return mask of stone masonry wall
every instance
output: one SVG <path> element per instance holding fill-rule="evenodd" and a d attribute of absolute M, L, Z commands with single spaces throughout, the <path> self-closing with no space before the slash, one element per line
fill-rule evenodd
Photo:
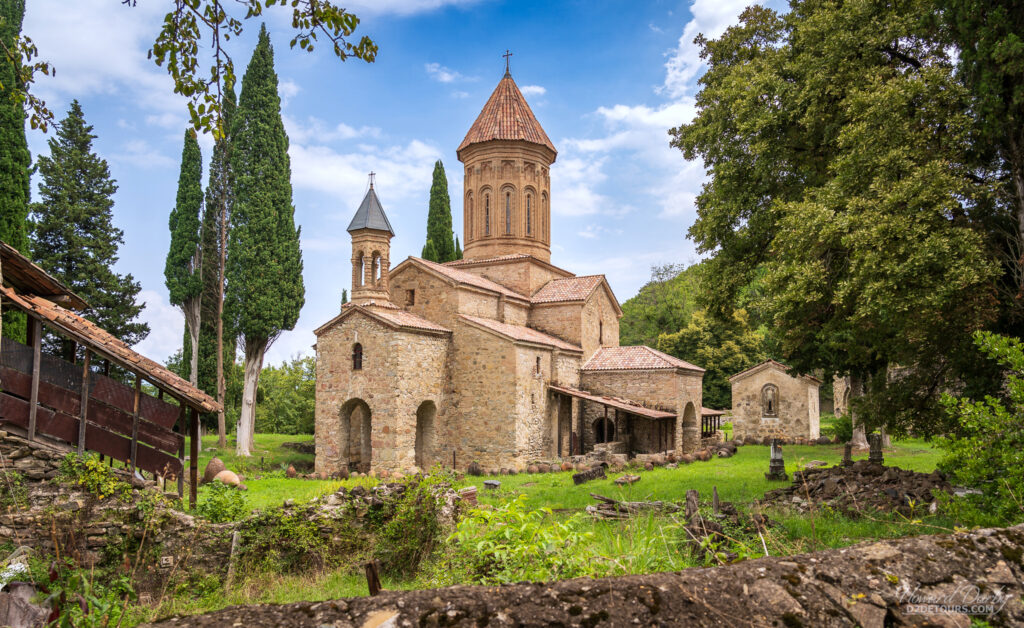
<path fill-rule="evenodd" d="M 517 466 L 525 465 L 534 460 L 555 456 L 556 428 L 551 421 L 546 390 L 546 382 L 551 382 L 551 351 L 527 346 L 516 345 L 514 350 L 516 355 L 516 366 L 515 377 L 517 384 L 515 413 L 516 417 L 516 456 Z"/>
<path fill-rule="evenodd" d="M 330 474 L 347 467 L 349 460 L 350 418 L 356 406 L 365 404 L 370 410 L 372 469 L 405 470 L 415 467 L 415 447 L 417 409 L 425 402 L 432 402 L 436 408 L 435 435 L 449 413 L 446 391 L 450 338 L 445 335 L 423 334 L 394 330 L 358 312 L 319 336 L 317 345 L 316 440 L 316 471 Z M 352 347 L 357 342 L 363 346 L 362 370 L 352 370 Z"/>
<path fill-rule="evenodd" d="M 516 428 L 517 389 L 514 374 L 518 366 L 513 343 L 461 321 L 454 329 L 453 384 L 458 421 L 453 421 L 447 435 L 448 446 L 456 451 L 456 466 L 463 469 L 471 462 L 476 461 L 486 468 L 508 467 L 515 458 L 517 449 Z"/>
<path fill-rule="evenodd" d="M 820 436 L 818 400 L 819 385 L 806 377 L 793 377 L 777 368 L 770 366 L 734 380 L 732 384 L 732 420 L 735 437 L 762 439 L 768 437 L 816 439 Z M 762 390 L 768 383 L 778 387 L 778 417 L 762 417 Z"/>
<path fill-rule="evenodd" d="M 390 299 L 393 304 L 429 320 L 451 329 L 458 310 L 459 297 L 455 288 L 448 281 L 408 263 L 399 273 L 390 275 Z M 407 305 L 409 289 L 414 291 L 414 305 Z"/>
<path fill-rule="evenodd" d="M 533 259 L 525 258 L 511 262 L 503 261 L 487 264 L 475 264 L 460 266 L 460 269 L 489 279 L 527 297 L 531 296 L 551 280 L 572 275 L 566 271 L 558 272 L 552 268 L 538 263 Z"/>
<path fill-rule="evenodd" d="M 700 436 L 700 415 L 702 399 L 702 374 L 682 371 L 662 370 L 632 370 L 628 371 L 583 371 L 581 375 L 581 388 L 600 394 L 619 396 L 665 410 L 677 412 L 674 441 L 677 453 L 691 452 L 698 448 Z"/>
<path fill-rule="evenodd" d="M 599 287 L 588 299 L 582 311 L 581 334 L 581 343 L 584 353 L 584 361 L 588 359 L 601 347 L 612 347 L 619 346 L 619 317 L 606 292 L 603 288 Z"/>
<path fill-rule="evenodd" d="M 529 325 L 531 327 L 575 345 L 581 345 L 583 319 L 582 314 L 583 304 L 575 302 L 567 303 L 543 304 L 534 305 L 530 310 Z"/>

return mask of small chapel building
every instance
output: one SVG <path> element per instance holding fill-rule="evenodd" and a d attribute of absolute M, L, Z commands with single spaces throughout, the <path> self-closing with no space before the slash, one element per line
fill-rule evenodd
<path fill-rule="evenodd" d="M 796 376 L 790 374 L 791 367 L 774 360 L 769 359 L 730 377 L 732 393 L 732 423 L 735 437 L 747 439 L 781 438 L 789 440 L 796 439 L 814 440 L 820 437 L 820 422 L 819 391 L 822 381 L 807 374 Z"/>
<path fill-rule="evenodd" d="M 645 346 L 619 347 L 620 306 L 604 275 L 578 276 L 551 263 L 551 216 L 550 169 L 558 153 L 507 70 L 456 152 L 464 167 L 463 220 L 464 259 L 442 265 L 412 256 L 391 267 L 390 241 L 394 233 L 372 183 L 350 224 L 352 280 L 351 298 L 338 315 L 317 329 L 316 471 L 330 474 L 343 470 L 423 471 L 436 464 L 463 469 L 474 461 L 485 468 L 522 469 L 535 460 L 555 460 L 600 449 L 627 454 L 693 451 L 699 444 L 703 369 Z"/>

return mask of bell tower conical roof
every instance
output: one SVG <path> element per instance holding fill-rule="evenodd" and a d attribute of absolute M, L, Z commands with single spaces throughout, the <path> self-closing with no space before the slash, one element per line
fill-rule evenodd
<path fill-rule="evenodd" d="M 371 183 L 369 189 L 347 229 L 349 233 L 362 229 L 373 229 L 386 232 L 393 236 L 394 233 Z"/>
<path fill-rule="evenodd" d="M 555 147 L 544 131 L 512 77 L 507 71 L 501 80 L 457 149 L 457 153 L 474 144 L 495 140 L 519 140 L 542 145 L 557 155 Z"/>

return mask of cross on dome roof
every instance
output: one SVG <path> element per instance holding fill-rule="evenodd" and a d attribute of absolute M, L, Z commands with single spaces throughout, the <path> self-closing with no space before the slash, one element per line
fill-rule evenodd
<path fill-rule="evenodd" d="M 348 233 L 363 229 L 372 229 L 387 232 L 394 237 L 394 233 L 375 192 L 371 173 L 371 184 L 355 215 L 347 228 Z"/>
<path fill-rule="evenodd" d="M 519 140 L 542 145 L 557 154 L 555 147 L 544 131 L 506 67 L 506 72 L 456 151 L 460 153 L 470 145 L 493 140 Z"/>

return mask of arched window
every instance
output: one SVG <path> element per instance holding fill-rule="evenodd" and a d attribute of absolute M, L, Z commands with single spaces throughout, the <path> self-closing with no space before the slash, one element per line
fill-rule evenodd
<path fill-rule="evenodd" d="M 489 195 L 485 195 L 485 209 L 484 224 L 485 228 L 484 233 L 485 237 L 490 235 L 490 224 L 489 199 Z"/>
<path fill-rule="evenodd" d="M 778 387 L 773 384 L 766 384 L 762 389 L 762 417 L 779 417 L 779 392 Z"/>
<path fill-rule="evenodd" d="M 508 235 L 512 233 L 511 208 L 511 196 L 510 192 L 506 192 L 505 217 L 505 234 Z"/>
<path fill-rule="evenodd" d="M 353 347 L 353 352 L 352 356 L 353 364 L 353 370 L 362 370 L 363 353 L 363 349 L 361 343 L 355 343 Z"/>
<path fill-rule="evenodd" d="M 599 345 L 604 343 L 603 342 L 603 321 L 599 321 Z"/>
<path fill-rule="evenodd" d="M 468 198 L 468 210 L 467 215 L 468 223 L 468 227 L 466 231 L 467 242 L 472 240 L 474 236 L 473 227 L 474 223 L 473 218 L 473 198 L 471 193 Z"/>
<path fill-rule="evenodd" d="M 363 285 L 365 268 L 364 270 L 364 256 L 362 252 L 359 252 L 354 266 L 353 283 L 353 288 Z"/>
<path fill-rule="evenodd" d="M 526 196 L 526 234 L 531 236 L 532 232 L 531 200 L 532 200 L 531 194 Z"/>
<path fill-rule="evenodd" d="M 540 375 L 541 373 L 541 358 L 536 356 L 535 374 Z"/>

